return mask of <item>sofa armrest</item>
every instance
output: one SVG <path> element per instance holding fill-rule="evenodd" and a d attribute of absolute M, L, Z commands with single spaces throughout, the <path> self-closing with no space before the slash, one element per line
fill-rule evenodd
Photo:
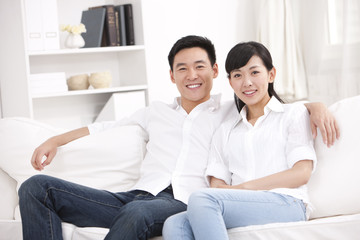
<path fill-rule="evenodd" d="M 13 220 L 14 218 L 14 210 L 18 203 L 18 198 L 16 190 L 16 181 L 1 169 L 0 170 L 0 192 L 2 195 L 0 198 L 0 219 L 5 220 Z"/>

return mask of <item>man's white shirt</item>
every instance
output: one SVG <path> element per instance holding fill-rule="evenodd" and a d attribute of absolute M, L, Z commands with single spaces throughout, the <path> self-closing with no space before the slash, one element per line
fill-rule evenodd
<path fill-rule="evenodd" d="M 175 198 L 187 204 L 190 194 L 198 189 L 208 187 L 204 177 L 209 155 L 211 139 L 215 131 L 222 122 L 227 119 L 238 115 L 234 102 L 230 101 L 220 105 L 220 95 L 212 96 L 209 100 L 197 106 L 188 114 L 181 106 L 180 99 L 176 98 L 173 104 L 167 104 L 159 102 L 154 102 L 150 106 L 140 110 L 133 114 L 130 118 L 121 120 L 116 122 L 107 122 L 95 123 L 88 126 L 91 135 L 103 130 L 118 126 L 133 124 L 138 124 L 147 132 L 148 136 L 147 151 L 140 170 L 141 173 L 140 178 L 132 190 L 143 190 L 156 195 L 171 184 Z"/>

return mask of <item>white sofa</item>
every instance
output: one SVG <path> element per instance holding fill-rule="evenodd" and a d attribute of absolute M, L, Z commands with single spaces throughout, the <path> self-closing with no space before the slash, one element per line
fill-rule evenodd
<path fill-rule="evenodd" d="M 329 108 L 337 118 L 341 132 L 341 137 L 331 149 L 327 148 L 318 136 L 316 143 L 316 149 L 318 157 L 318 166 L 309 183 L 309 189 L 310 197 L 315 208 L 310 221 L 294 223 L 281 223 L 237 228 L 229 230 L 230 239 L 277 239 L 335 239 L 348 240 L 360 239 L 360 186 L 360 144 L 358 139 L 360 134 L 360 96 L 340 101 Z M 59 149 L 56 159 L 40 174 L 48 174 L 89 186 L 116 191 L 126 190 L 133 185 L 139 175 L 139 167 L 146 149 L 146 135 L 138 126 L 125 126 L 101 133 L 95 137 L 89 136 L 75 141 Z M 62 131 L 29 119 L 17 118 L 9 118 L 0 120 L 0 223 L 0 240 L 17 240 L 22 239 L 20 214 L 18 208 L 17 190 L 21 183 L 30 176 L 38 173 L 30 167 L 30 160 L 33 149 L 49 137 Z M 108 230 L 99 228 L 80 228 L 64 223 L 63 230 L 65 240 L 96 239 L 103 239 Z"/>

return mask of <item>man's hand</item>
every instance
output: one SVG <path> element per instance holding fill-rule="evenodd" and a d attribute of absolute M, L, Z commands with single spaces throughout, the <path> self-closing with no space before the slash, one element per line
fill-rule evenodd
<path fill-rule="evenodd" d="M 323 103 L 317 102 L 319 103 L 306 103 L 305 105 L 307 108 L 310 114 L 310 121 L 312 133 L 314 140 L 317 136 L 317 128 L 319 128 L 324 144 L 325 144 L 329 147 L 334 144 L 335 140 L 340 138 L 340 132 L 336 121 L 334 117 Z"/>
<path fill-rule="evenodd" d="M 86 136 L 90 134 L 88 128 L 86 127 L 82 127 L 53 137 L 49 139 L 36 148 L 33 154 L 31 161 L 31 163 L 34 168 L 35 169 L 40 171 L 44 169 L 45 166 L 49 165 L 55 156 L 57 151 L 57 147 L 64 145 L 79 138 Z M 44 157 L 47 158 L 43 162 Z"/>
<path fill-rule="evenodd" d="M 46 165 L 49 165 L 55 156 L 57 151 L 57 145 L 53 138 L 50 138 L 35 149 L 31 159 L 31 163 L 34 169 L 39 171 L 43 170 Z M 46 157 L 45 161 L 43 161 L 44 156 L 45 157 Z"/>

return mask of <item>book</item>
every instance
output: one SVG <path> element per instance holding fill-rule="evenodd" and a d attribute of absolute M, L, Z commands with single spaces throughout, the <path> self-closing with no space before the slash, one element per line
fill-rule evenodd
<path fill-rule="evenodd" d="M 102 46 L 117 46 L 117 32 L 115 22 L 115 10 L 114 5 L 104 5 L 100 6 L 90 7 L 89 10 L 101 8 L 105 8 L 105 21 L 101 47 Z"/>
<path fill-rule="evenodd" d="M 119 21 L 119 12 L 115 10 L 115 18 L 116 34 L 116 40 L 117 46 L 120 46 L 120 36 Z"/>
<path fill-rule="evenodd" d="M 132 4 L 124 4 L 125 19 L 126 31 L 126 45 L 135 45 L 135 41 L 134 24 L 133 13 L 132 8 Z"/>
<path fill-rule="evenodd" d="M 106 5 L 102 6 L 106 9 L 105 23 L 106 39 L 106 46 L 117 46 L 117 37 L 115 21 L 115 12 L 114 5 Z"/>
<path fill-rule="evenodd" d="M 124 5 L 117 5 L 119 6 L 115 6 L 115 10 L 118 14 L 118 34 L 120 38 L 120 46 L 125 46 L 126 44 L 126 35 L 125 18 L 125 14 Z"/>
<path fill-rule="evenodd" d="M 81 23 L 83 23 L 84 24 L 86 28 L 86 32 L 81 34 L 84 39 L 85 43 L 84 48 L 99 47 L 101 47 L 101 44 L 103 35 L 105 18 L 105 14 L 106 10 L 103 8 L 94 8 L 96 9 L 92 9 L 86 10 L 82 12 Z"/>

